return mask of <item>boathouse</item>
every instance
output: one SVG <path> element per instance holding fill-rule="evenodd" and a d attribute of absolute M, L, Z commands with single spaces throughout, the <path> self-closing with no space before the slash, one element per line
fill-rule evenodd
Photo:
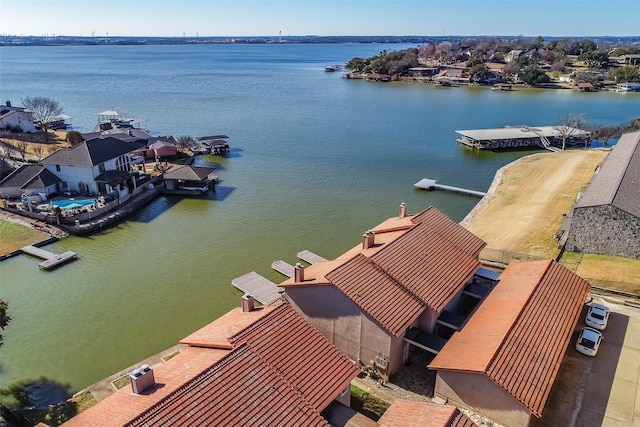
<path fill-rule="evenodd" d="M 559 126 L 537 126 L 535 127 L 523 125 L 524 126 L 509 126 L 502 128 L 487 129 L 461 130 L 454 131 L 461 136 L 456 140 L 462 144 L 473 148 L 495 150 L 537 148 L 545 148 L 553 151 L 557 151 L 557 147 L 562 147 L 562 134 L 569 135 L 566 142 L 567 146 L 583 144 L 589 132 L 579 129 L 571 128 L 566 132 Z"/>
<path fill-rule="evenodd" d="M 570 219 L 570 225 L 565 248 L 570 251 L 617 256 L 640 259 L 640 130 L 623 135 L 611 151 L 574 207 Z"/>
<path fill-rule="evenodd" d="M 206 167 L 202 167 L 186 165 L 182 165 L 173 167 L 164 173 L 163 177 L 165 185 L 164 193 L 173 194 L 201 194 L 208 191 L 218 178 L 212 174 L 216 168 Z"/>

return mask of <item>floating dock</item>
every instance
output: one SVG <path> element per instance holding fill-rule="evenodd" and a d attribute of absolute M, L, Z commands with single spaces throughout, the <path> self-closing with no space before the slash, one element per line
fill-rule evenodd
<path fill-rule="evenodd" d="M 250 294 L 256 300 L 263 305 L 281 297 L 281 293 L 285 290 L 282 288 L 277 286 L 275 283 L 253 271 L 232 280 L 232 285 L 246 294 Z"/>
<path fill-rule="evenodd" d="M 46 250 L 31 245 L 21 248 L 21 252 L 46 260 L 39 263 L 39 268 L 48 270 L 69 261 L 77 258 L 77 254 L 71 251 L 67 251 L 61 254 L 56 254 Z"/>
<path fill-rule="evenodd" d="M 275 270 L 284 275 L 288 277 L 292 277 L 294 274 L 294 270 L 295 270 L 294 266 L 282 260 L 277 260 L 272 263 L 271 267 Z"/>
<path fill-rule="evenodd" d="M 320 262 L 324 262 L 328 260 L 312 252 L 307 250 L 303 250 L 297 254 L 297 257 L 302 260 L 308 263 L 309 264 L 314 264 Z"/>
<path fill-rule="evenodd" d="M 454 192 L 469 195 L 480 197 L 485 197 L 487 193 L 478 191 L 457 187 L 439 184 L 438 184 L 436 180 L 425 178 L 414 184 L 414 186 L 421 189 L 430 190 L 442 190 Z"/>

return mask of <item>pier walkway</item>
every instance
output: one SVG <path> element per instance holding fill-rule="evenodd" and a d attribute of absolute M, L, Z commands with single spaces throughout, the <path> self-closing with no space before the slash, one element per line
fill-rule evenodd
<path fill-rule="evenodd" d="M 43 269 L 50 269 L 61 264 L 73 259 L 77 258 L 77 254 L 71 251 L 67 251 L 61 254 L 56 254 L 46 250 L 30 245 L 21 248 L 21 252 L 46 260 L 39 263 L 39 267 Z"/>
<path fill-rule="evenodd" d="M 292 277 L 294 274 L 295 267 L 292 265 L 282 260 L 275 260 L 271 265 L 272 268 L 282 274 L 288 277 Z"/>
<path fill-rule="evenodd" d="M 297 257 L 302 260 L 310 264 L 314 264 L 320 262 L 324 262 L 328 260 L 308 250 L 303 250 L 297 254 Z"/>
<path fill-rule="evenodd" d="M 449 191 L 469 195 L 480 197 L 485 197 L 487 193 L 474 190 L 467 189 L 453 186 L 438 184 L 436 180 L 425 178 L 414 184 L 414 186 L 421 189 L 430 190 L 436 190 L 434 189 Z"/>
<path fill-rule="evenodd" d="M 232 280 L 232 285 L 243 292 L 252 296 L 263 305 L 281 297 L 281 293 L 285 290 L 282 288 L 277 286 L 275 283 L 253 271 Z"/>

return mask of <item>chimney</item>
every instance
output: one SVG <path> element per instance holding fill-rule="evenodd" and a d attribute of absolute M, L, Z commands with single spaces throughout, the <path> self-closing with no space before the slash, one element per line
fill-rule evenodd
<path fill-rule="evenodd" d="M 140 394 L 147 389 L 155 385 L 155 380 L 153 370 L 148 364 L 143 364 L 140 368 L 136 369 L 129 374 L 131 381 L 132 390 L 133 394 Z"/>
<path fill-rule="evenodd" d="M 297 262 L 294 268 L 294 278 L 295 282 L 299 283 L 304 281 L 304 266 Z"/>
<path fill-rule="evenodd" d="M 9 107 L 11 107 L 12 106 L 10 101 L 8 99 L 6 102 L 6 106 Z"/>
<path fill-rule="evenodd" d="M 406 217 L 407 213 L 407 207 L 405 203 L 404 202 L 400 204 L 399 214 L 399 218 L 403 218 Z"/>
<path fill-rule="evenodd" d="M 375 243 L 375 232 L 371 230 L 368 230 L 367 232 L 363 234 L 363 249 L 368 249 L 373 247 Z"/>
<path fill-rule="evenodd" d="M 247 293 L 243 295 L 242 300 L 242 306 L 243 312 L 251 312 L 255 310 L 254 299 L 250 294 Z"/>

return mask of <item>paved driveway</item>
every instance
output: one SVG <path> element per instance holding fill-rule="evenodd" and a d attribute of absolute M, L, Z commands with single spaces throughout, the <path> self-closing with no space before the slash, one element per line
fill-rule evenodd
<path fill-rule="evenodd" d="M 625 426 L 640 427 L 640 309 L 624 305 L 622 299 L 605 297 L 605 299 L 596 298 L 597 302 L 602 302 L 612 309 L 608 326 L 603 333 L 604 339 L 596 357 L 585 356 L 575 351 L 575 344 L 579 330 L 584 326 L 584 314 L 579 321 L 564 359 L 561 368 L 543 412 L 543 419 L 532 419 L 531 426 Z"/>

